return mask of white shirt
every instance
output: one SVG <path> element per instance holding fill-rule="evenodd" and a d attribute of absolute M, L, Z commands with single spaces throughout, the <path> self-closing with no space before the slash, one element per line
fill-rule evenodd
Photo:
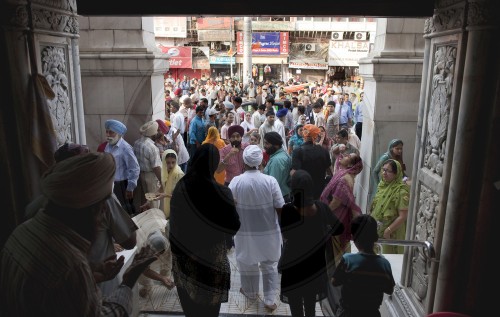
<path fill-rule="evenodd" d="M 176 140 L 176 144 L 178 148 L 177 159 L 177 164 L 180 165 L 186 163 L 189 159 L 189 154 L 185 145 L 182 137 L 181 134 L 178 134 Z M 167 139 L 171 142 L 173 142 L 173 134 L 178 130 L 172 126 L 167 135 L 166 134 Z"/>
<path fill-rule="evenodd" d="M 180 132 L 182 135 L 185 131 L 185 122 L 184 115 L 179 111 L 178 111 L 172 115 L 171 118 L 172 122 L 171 123 L 172 128 L 177 128 L 175 129 L 180 130 Z"/>
<path fill-rule="evenodd" d="M 273 177 L 262 173 L 258 170 L 250 170 L 233 178 L 229 185 L 236 203 L 236 207 L 240 218 L 241 225 L 239 230 L 234 237 L 235 247 L 235 255 L 237 260 L 248 264 L 252 264 L 264 261 L 278 261 L 281 255 L 281 250 L 282 240 L 280 227 L 278 221 L 278 216 L 275 208 L 281 208 L 285 203 L 279 186 L 277 180 Z"/>

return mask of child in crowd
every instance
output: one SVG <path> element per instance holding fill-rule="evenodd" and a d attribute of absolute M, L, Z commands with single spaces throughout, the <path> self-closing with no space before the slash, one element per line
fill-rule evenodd
<path fill-rule="evenodd" d="M 374 252 L 374 244 L 378 240 L 377 227 L 377 222 L 372 216 L 364 214 L 354 218 L 351 224 L 351 229 L 354 243 L 359 252 L 357 253 L 345 253 L 343 256 L 339 265 L 335 270 L 332 279 L 332 285 L 337 286 L 342 285 L 340 304 L 335 316 L 340 317 L 352 317 L 356 316 L 371 317 L 380 317 L 379 308 L 382 302 L 384 293 L 392 295 L 395 284 L 390 263 L 385 257 L 378 255 Z"/>

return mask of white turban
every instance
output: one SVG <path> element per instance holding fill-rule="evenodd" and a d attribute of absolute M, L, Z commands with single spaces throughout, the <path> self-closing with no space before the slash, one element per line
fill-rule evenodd
<path fill-rule="evenodd" d="M 164 250 L 167 249 L 169 243 L 166 238 L 162 233 L 160 230 L 156 230 L 149 234 L 148 238 L 148 242 L 151 247 L 155 252 L 159 252 Z"/>
<path fill-rule="evenodd" d="M 68 158 L 54 165 L 42 176 L 41 183 L 41 191 L 49 200 L 62 207 L 78 209 L 90 206 L 108 197 L 112 192 L 112 185 L 114 181 L 115 169 L 115 160 L 112 154 L 106 153 L 87 153 Z"/>
<path fill-rule="evenodd" d="M 243 160 L 245 164 L 251 167 L 259 167 L 263 159 L 263 153 L 259 146 L 255 145 L 249 145 L 244 149 L 243 154 Z"/>
<path fill-rule="evenodd" d="M 158 130 L 158 123 L 155 121 L 150 121 L 146 123 L 140 128 L 140 133 L 145 136 L 149 137 L 154 135 L 157 134 Z"/>

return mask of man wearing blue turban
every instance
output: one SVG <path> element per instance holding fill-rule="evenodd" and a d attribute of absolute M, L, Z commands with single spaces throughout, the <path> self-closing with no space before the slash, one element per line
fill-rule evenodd
<path fill-rule="evenodd" d="M 104 152 L 110 153 L 115 157 L 116 165 L 116 170 L 114 178 L 114 192 L 124 209 L 131 215 L 136 214 L 133 202 L 133 193 L 136 187 L 140 172 L 140 168 L 132 147 L 128 142 L 124 140 L 122 136 L 126 133 L 127 129 L 123 123 L 117 120 L 111 119 L 105 122 L 105 128 L 107 143 L 104 149 Z"/>

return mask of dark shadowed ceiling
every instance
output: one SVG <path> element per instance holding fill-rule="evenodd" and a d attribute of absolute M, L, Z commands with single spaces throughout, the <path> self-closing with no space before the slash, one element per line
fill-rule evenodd
<path fill-rule="evenodd" d="M 434 0 L 318 0 L 309 2 L 305 1 L 284 1 L 254 0 L 250 1 L 238 0 L 217 0 L 213 1 L 207 0 L 175 1 L 147 0 L 133 1 L 101 0 L 77 0 L 77 10 L 80 15 L 123 16 L 209 16 L 331 16 L 398 17 L 429 17 L 433 15 L 434 7 Z"/>

